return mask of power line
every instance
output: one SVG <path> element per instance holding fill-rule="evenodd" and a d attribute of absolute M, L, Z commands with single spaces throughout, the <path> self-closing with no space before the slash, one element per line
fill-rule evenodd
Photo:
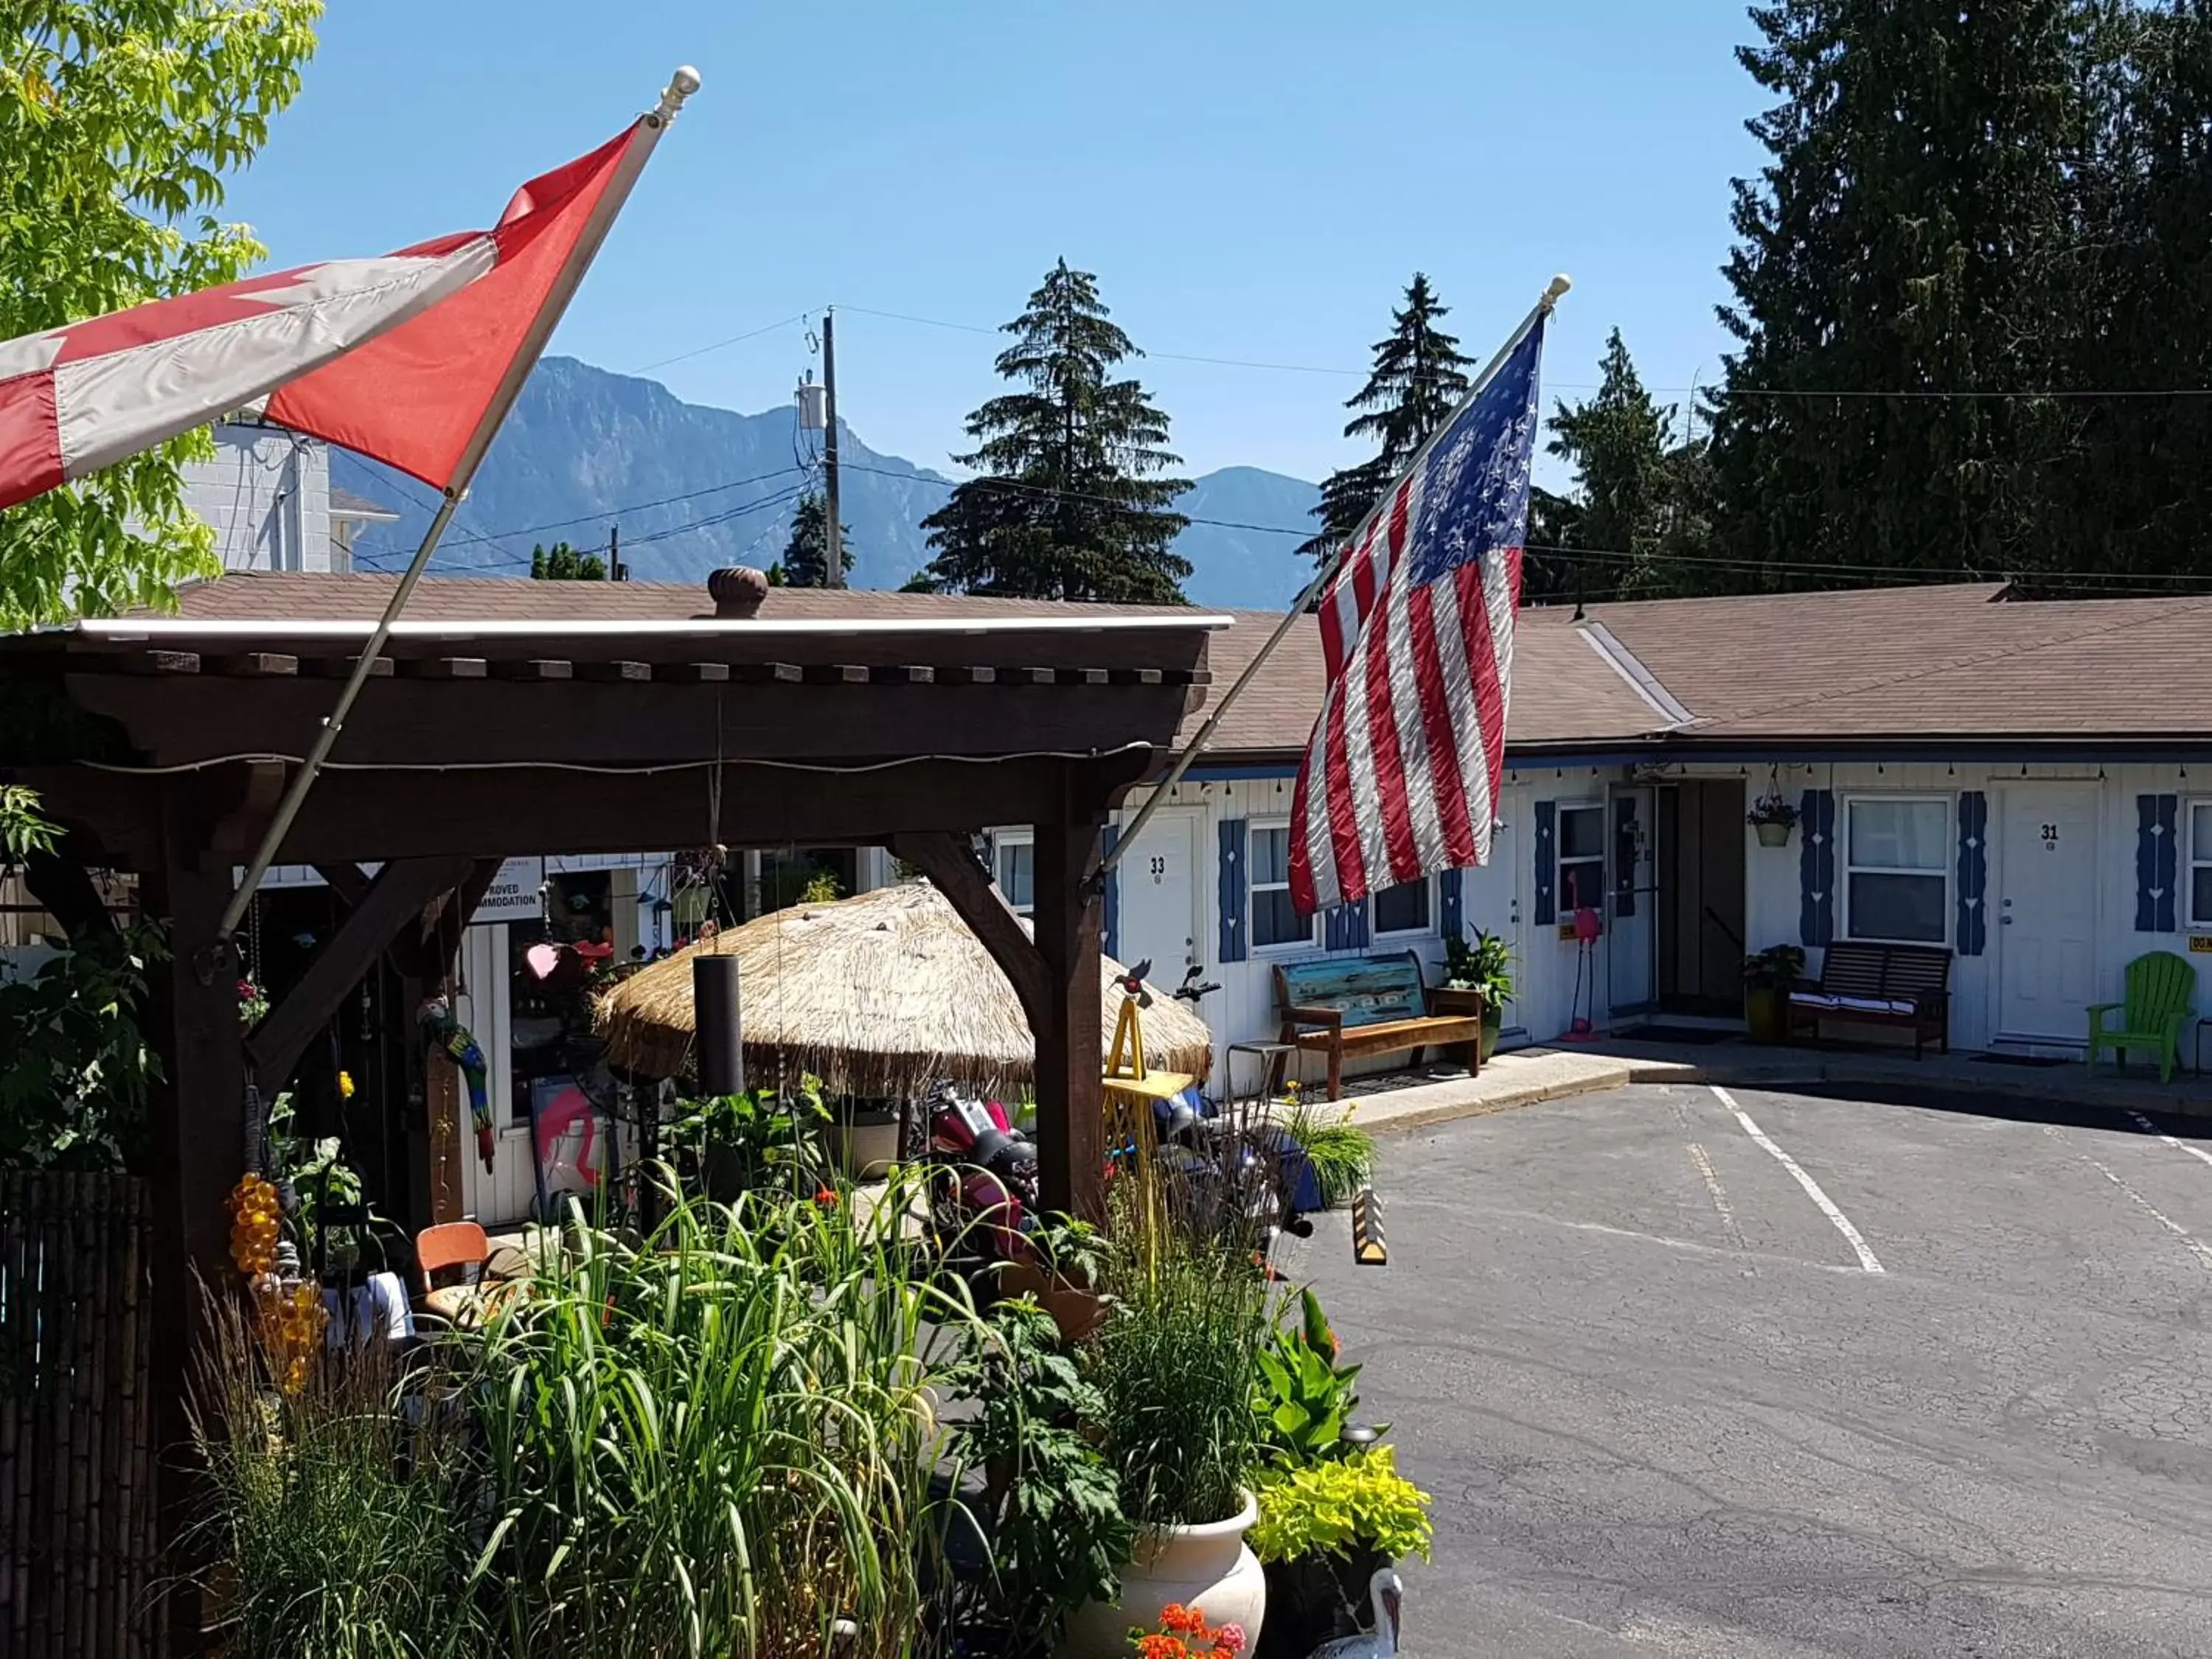
<path fill-rule="evenodd" d="M 632 375 L 641 375 L 657 368 L 692 359 L 805 321 L 810 313 L 802 313 L 697 348 L 653 362 L 629 371 Z"/>

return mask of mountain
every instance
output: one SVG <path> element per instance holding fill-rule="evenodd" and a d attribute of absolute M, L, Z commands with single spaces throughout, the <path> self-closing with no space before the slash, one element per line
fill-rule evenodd
<path fill-rule="evenodd" d="M 770 563 L 780 555 L 820 434 L 799 433 L 792 406 L 751 415 L 683 402 L 655 381 L 611 373 L 567 357 L 546 357 L 532 375 L 433 562 L 439 574 L 518 576 L 526 573 L 532 545 L 565 540 L 580 549 L 605 548 L 610 526 L 619 526 L 622 557 L 638 580 L 697 581 L 716 566 Z M 841 421 L 842 496 L 856 587 L 897 588 L 928 560 L 921 520 L 942 503 L 952 480 L 901 458 L 874 452 Z M 1286 606 L 1309 573 L 1291 537 L 1208 522 L 1191 525 L 1175 545 L 1197 568 L 1186 589 L 1194 604 L 1212 606 Z M 1251 468 L 1230 467 L 1199 478 L 1176 505 L 1192 517 L 1291 530 L 1304 526 L 1318 493 L 1314 484 Z M 339 451 L 332 482 L 401 511 L 401 522 L 366 530 L 356 547 L 360 568 L 400 568 L 418 542 L 435 504 L 432 491 L 376 464 Z"/>
<path fill-rule="evenodd" d="M 1310 560 L 1297 556 L 1295 550 L 1315 526 L 1310 514 L 1319 500 L 1318 487 L 1304 481 L 1251 467 L 1230 466 L 1200 477 L 1176 502 L 1176 509 L 1196 520 L 1175 541 L 1175 550 L 1194 566 L 1184 590 L 1194 605 L 1270 610 L 1286 610 L 1314 574 Z M 1298 534 L 1267 533 L 1295 529 Z"/>

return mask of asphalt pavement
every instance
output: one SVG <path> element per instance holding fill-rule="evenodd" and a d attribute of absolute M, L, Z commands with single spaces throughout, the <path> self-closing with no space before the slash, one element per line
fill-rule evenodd
<path fill-rule="evenodd" d="M 1435 1497 L 1436 1561 L 1407 1569 L 1407 1652 L 1435 1659 L 2029 1656 L 2090 1659 L 2212 1655 L 2212 1123 L 2007 1102 L 1874 1099 L 1670 1084 L 1577 1097 L 1386 1139 L 1379 1176 L 1391 1265 L 1355 1269 L 1339 1214 L 1285 1263 L 1316 1284 L 1364 1371 L 1364 1417 L 1390 1423 L 1401 1468 Z"/>

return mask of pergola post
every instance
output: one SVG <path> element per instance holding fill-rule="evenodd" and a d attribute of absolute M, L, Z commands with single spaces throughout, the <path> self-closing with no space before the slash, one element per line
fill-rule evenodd
<path fill-rule="evenodd" d="M 1067 818 L 1035 824 L 1034 939 L 1046 970 L 1045 1018 L 1036 1028 L 1036 1125 L 1042 1205 L 1097 1223 L 1104 1221 L 1104 1137 L 1100 1006 L 1103 901 L 1089 880 L 1097 863 L 1105 811 L 1103 805 L 1073 806 Z"/>
<path fill-rule="evenodd" d="M 150 1097 L 146 1165 L 150 1186 L 151 1375 L 161 1538 L 179 1538 L 186 1522 L 193 1475 L 183 1448 L 188 1436 L 185 1387 L 201 1318 L 198 1280 L 216 1290 L 233 1277 L 224 1200 L 241 1171 L 245 1142 L 244 1065 L 235 963 L 228 951 L 214 950 L 220 918 L 234 888 L 229 856 L 198 851 L 193 805 L 182 785 L 173 783 L 161 793 L 161 866 L 148 872 L 143 896 L 147 915 L 167 921 L 169 960 L 150 973 L 147 1037 L 163 1073 Z M 181 1637 L 194 1624 L 195 1603 L 188 1595 L 172 1607 Z"/>

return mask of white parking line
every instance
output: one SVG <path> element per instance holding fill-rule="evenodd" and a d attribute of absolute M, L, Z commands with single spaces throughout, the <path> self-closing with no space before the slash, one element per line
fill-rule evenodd
<path fill-rule="evenodd" d="M 1777 1159 L 1785 1168 L 1852 1247 L 1864 1272 L 1878 1274 L 1887 1272 L 1855 1226 L 1797 1162 L 1761 1130 L 1723 1087 L 1709 1085 L 1714 1096 L 1731 1112 L 1751 1139 Z"/>
<path fill-rule="evenodd" d="M 2202 1266 L 2212 1270 L 2212 1249 L 2156 1207 L 2103 1163 L 2077 1148 L 2056 1125 L 2043 1125 L 2044 1132 L 2058 1140 L 2097 1170 L 2142 1211 L 2176 1237 Z"/>
<path fill-rule="evenodd" d="M 2192 1156 L 2209 1164 L 2212 1164 L 2212 1155 L 2203 1149 L 2185 1143 L 2172 1136 L 2159 1131 L 2154 1122 L 2142 1114 L 2130 1112 L 2130 1115 L 2143 1132 L 2151 1134 L 2168 1146 Z"/>
<path fill-rule="evenodd" d="M 1703 1177 L 1725 1234 L 1738 1250 L 1748 1256 L 1748 1245 L 1737 1224 L 1714 1165 L 1709 1156 L 1699 1144 L 1693 1141 L 1686 1144 L 1686 1149 Z M 1743 1270 L 1746 1276 L 1755 1276 L 1756 1269 L 1747 1261 Z"/>

